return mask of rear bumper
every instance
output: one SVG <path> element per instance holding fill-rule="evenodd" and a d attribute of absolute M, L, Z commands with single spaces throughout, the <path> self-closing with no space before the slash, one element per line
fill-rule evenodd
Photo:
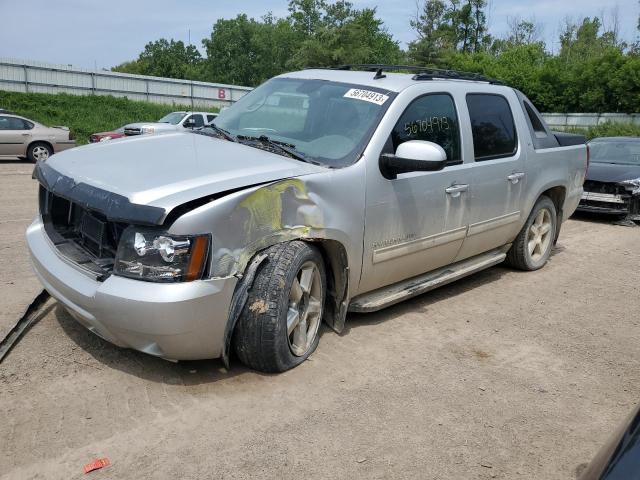
<path fill-rule="evenodd" d="M 70 141 L 61 142 L 57 142 L 53 145 L 54 151 L 54 153 L 58 153 L 67 150 L 76 146 L 76 144 L 75 140 L 68 140 Z"/>
<path fill-rule="evenodd" d="M 189 360 L 221 357 L 230 304 L 237 280 L 233 277 L 172 284 L 160 284 L 129 279 L 112 275 L 102 282 L 93 280 L 78 267 L 60 255 L 47 236 L 42 222 L 38 217 L 27 230 L 27 241 L 36 274 L 46 290 L 63 305 L 76 320 L 94 333 L 119 346 L 131 348 L 170 360 Z"/>

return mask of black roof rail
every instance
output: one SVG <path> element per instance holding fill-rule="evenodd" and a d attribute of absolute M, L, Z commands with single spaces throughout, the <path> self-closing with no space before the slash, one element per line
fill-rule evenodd
<path fill-rule="evenodd" d="M 385 78 L 383 71 L 405 71 L 414 72 L 413 80 L 417 81 L 438 79 L 459 80 L 483 82 L 497 85 L 501 85 L 504 83 L 477 73 L 435 68 L 413 65 L 381 64 L 346 64 L 342 65 L 329 67 L 309 67 L 309 69 L 349 70 L 370 71 L 375 73 L 374 79 Z"/>

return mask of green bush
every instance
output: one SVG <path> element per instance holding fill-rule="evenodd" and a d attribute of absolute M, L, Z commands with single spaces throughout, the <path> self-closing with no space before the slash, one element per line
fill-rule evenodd
<path fill-rule="evenodd" d="M 92 133 L 114 130 L 128 123 L 150 121 L 156 121 L 171 111 L 180 110 L 190 110 L 192 106 L 180 105 L 162 105 L 110 96 L 81 96 L 61 94 L 24 93 L 0 91 L 0 107 L 48 126 L 60 125 L 69 127 L 75 135 L 78 144 L 88 143 L 89 137 Z M 216 110 L 206 107 L 207 111 Z"/>
<path fill-rule="evenodd" d="M 632 136 L 640 137 L 640 125 L 636 125 L 624 123 L 611 122 L 607 122 L 599 125 L 586 128 L 573 128 L 567 129 L 567 132 L 585 135 L 589 140 L 593 138 L 600 137 Z"/>

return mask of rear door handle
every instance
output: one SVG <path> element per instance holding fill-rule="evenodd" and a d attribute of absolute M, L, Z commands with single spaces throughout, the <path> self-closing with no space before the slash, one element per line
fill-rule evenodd
<path fill-rule="evenodd" d="M 28 136 L 31 134 L 27 133 L 23 133 L 20 135 L 24 136 Z"/>
<path fill-rule="evenodd" d="M 447 194 L 454 198 L 459 197 L 462 192 L 466 192 L 468 189 L 469 185 L 465 184 L 455 184 L 451 186 L 446 188 L 445 191 Z"/>
<path fill-rule="evenodd" d="M 507 180 L 511 182 L 513 184 L 517 184 L 525 175 L 525 173 L 521 172 L 517 172 L 511 174 L 507 176 Z"/>

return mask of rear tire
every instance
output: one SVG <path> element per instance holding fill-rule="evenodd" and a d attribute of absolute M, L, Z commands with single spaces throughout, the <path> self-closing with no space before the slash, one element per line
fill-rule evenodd
<path fill-rule="evenodd" d="M 326 287 L 324 263 L 321 255 L 317 249 L 303 241 L 294 241 L 269 247 L 265 252 L 268 257 L 259 270 L 249 291 L 247 301 L 239 318 L 233 337 L 234 350 L 241 361 L 250 368 L 265 372 L 281 372 L 292 368 L 303 362 L 316 349 L 319 339 L 319 330 L 322 319 Z"/>
<path fill-rule="evenodd" d="M 557 214 L 555 205 L 549 197 L 541 196 L 534 206 L 525 224 L 513 243 L 507 254 L 506 262 L 512 267 L 526 271 L 533 271 L 542 268 L 547 262 L 552 250 L 557 230 Z"/>
<path fill-rule="evenodd" d="M 29 146 L 27 150 L 27 157 L 30 162 L 35 163 L 40 160 L 45 162 L 53 153 L 52 148 L 47 144 L 43 142 L 35 142 Z"/>

